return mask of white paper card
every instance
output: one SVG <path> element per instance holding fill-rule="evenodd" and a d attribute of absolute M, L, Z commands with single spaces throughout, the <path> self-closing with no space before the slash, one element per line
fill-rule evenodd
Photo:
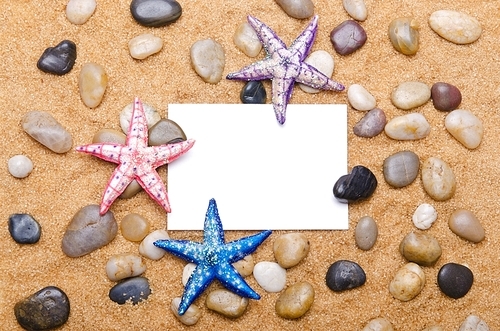
<path fill-rule="evenodd" d="M 339 177 L 347 173 L 347 105 L 331 105 L 289 104 L 287 108 L 287 120 L 283 126 L 276 122 L 272 104 L 170 104 L 168 108 L 168 118 L 179 124 L 188 137 L 196 140 L 192 149 L 168 165 L 167 189 L 172 211 L 168 216 L 167 230 L 202 230 L 208 204 L 211 197 L 216 200 L 224 230 L 303 230 L 348 229 L 348 206 L 336 200 L 332 192 L 333 185 Z"/>

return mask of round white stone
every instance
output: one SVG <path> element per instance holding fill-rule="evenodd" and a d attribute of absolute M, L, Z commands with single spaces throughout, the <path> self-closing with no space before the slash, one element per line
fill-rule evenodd
<path fill-rule="evenodd" d="M 143 240 L 139 246 L 139 253 L 144 256 L 150 259 L 154 260 L 158 260 L 163 257 L 166 253 L 166 251 L 158 247 L 154 246 L 154 241 L 165 239 L 169 239 L 169 236 L 166 230 L 156 230 L 147 235 Z"/>
<path fill-rule="evenodd" d="M 467 110 L 457 109 L 448 114 L 445 119 L 445 126 L 449 133 L 462 144 L 469 149 L 475 149 L 481 143 L 484 131 L 482 121 L 471 112 Z"/>
<path fill-rule="evenodd" d="M 265 291 L 270 292 L 279 292 L 285 287 L 286 281 L 286 269 L 282 268 L 278 263 L 274 262 L 263 261 L 258 263 L 254 266 L 253 275 L 257 282 Z"/>
<path fill-rule="evenodd" d="M 432 13 L 429 18 L 429 24 L 432 30 L 433 30 L 443 38 L 456 44 L 468 44 L 477 40 L 480 36 L 482 32 L 482 28 L 481 25 L 477 19 L 462 12 L 450 10 L 439 10 Z"/>
<path fill-rule="evenodd" d="M 197 266 L 195 263 L 190 263 L 186 264 L 183 270 L 182 277 L 182 284 L 185 286 L 187 283 L 193 272 Z"/>
<path fill-rule="evenodd" d="M 248 22 L 243 22 L 245 23 L 240 24 L 235 32 L 233 36 L 233 41 L 238 49 L 239 49 L 249 57 L 256 57 L 260 52 L 262 48 L 262 45 L 255 31 L 252 27 Z"/>
<path fill-rule="evenodd" d="M 415 226 L 419 229 L 424 230 L 429 229 L 436 220 L 438 215 L 436 209 L 431 205 L 427 203 L 422 203 L 424 204 L 419 205 L 412 216 L 412 220 Z"/>
<path fill-rule="evenodd" d="M 364 0 L 343 0 L 343 7 L 352 18 L 359 21 L 363 21 L 366 20 L 368 12 L 367 13 L 367 8 Z"/>
<path fill-rule="evenodd" d="M 376 104 L 376 100 L 374 96 L 367 90 L 362 86 L 358 84 L 352 84 L 348 89 L 347 93 L 347 97 L 350 104 L 354 109 L 362 111 L 367 111 L 375 108 Z"/>
<path fill-rule="evenodd" d="M 144 59 L 151 55 L 158 53 L 162 49 L 163 45 L 163 40 L 160 38 L 153 35 L 153 34 L 146 33 L 137 36 L 131 39 L 128 44 L 130 54 L 133 58 L 138 59 Z"/>
<path fill-rule="evenodd" d="M 95 10 L 97 5 L 95 0 L 69 0 L 66 7 L 66 17 L 71 23 L 79 25 L 83 24 L 91 17 Z"/>
<path fill-rule="evenodd" d="M 133 111 L 134 103 L 131 103 L 124 107 L 120 114 L 120 125 L 123 132 L 127 134 L 128 132 Z M 160 114 L 151 106 L 147 104 L 143 103 L 143 107 L 147 123 L 149 129 L 155 124 L 161 120 Z"/>
<path fill-rule="evenodd" d="M 429 124 L 423 115 L 419 113 L 411 113 L 405 115 L 396 117 L 389 121 L 386 125 L 384 129 L 386 134 L 391 138 L 397 140 L 415 140 L 424 138 L 429 135 L 431 128 Z"/>
<path fill-rule="evenodd" d="M 15 155 L 8 160 L 8 170 L 11 175 L 17 178 L 24 178 L 28 176 L 31 172 L 33 169 L 33 164 L 31 160 L 27 157 L 23 155 Z"/>
<path fill-rule="evenodd" d="M 327 52 L 323 50 L 319 50 L 311 53 L 304 61 L 306 63 L 314 67 L 319 71 L 329 78 L 332 76 L 334 69 L 334 60 L 332 56 Z M 317 93 L 321 90 L 299 83 L 299 87 L 305 92 L 310 93 Z"/>

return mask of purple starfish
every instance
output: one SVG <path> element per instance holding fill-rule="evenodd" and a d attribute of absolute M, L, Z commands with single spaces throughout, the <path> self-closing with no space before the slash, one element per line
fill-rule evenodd
<path fill-rule="evenodd" d="M 329 78 L 314 67 L 304 62 L 304 60 L 310 51 L 317 32 L 318 16 L 316 15 L 308 26 L 294 41 L 288 48 L 272 29 L 254 17 L 248 15 L 248 21 L 257 34 L 266 51 L 267 55 L 263 60 L 254 63 L 237 72 L 228 74 L 226 78 L 231 79 L 250 81 L 268 79 L 272 79 L 272 101 L 277 120 L 280 124 L 284 124 L 286 117 L 286 108 L 291 95 L 295 81 L 317 89 L 342 91 L 346 88 L 341 84 Z"/>

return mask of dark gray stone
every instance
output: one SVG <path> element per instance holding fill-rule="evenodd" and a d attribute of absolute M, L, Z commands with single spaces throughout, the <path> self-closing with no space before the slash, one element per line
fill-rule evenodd
<path fill-rule="evenodd" d="M 182 9 L 179 3 L 174 0 L 132 0 L 130 6 L 130 10 L 133 17 L 139 24 L 149 27 L 160 27 L 174 22 L 182 15 Z"/>
<path fill-rule="evenodd" d="M 367 199 L 374 193 L 378 183 L 374 174 L 366 167 L 359 165 L 353 168 L 350 174 L 342 176 L 338 179 L 333 188 L 333 194 L 340 202 L 347 203 Z"/>
<path fill-rule="evenodd" d="M 69 72 L 73 67 L 75 63 L 77 55 L 76 50 L 76 44 L 69 40 L 64 40 L 54 47 L 50 47 L 45 50 L 37 62 L 37 66 L 41 71 L 57 75 L 63 75 Z"/>
<path fill-rule="evenodd" d="M 471 288 L 473 283 L 473 274 L 471 270 L 465 266 L 460 264 L 452 263 L 447 263 L 441 267 L 438 273 L 437 279 L 438 285 L 442 292 L 449 297 L 457 299 L 462 297 L 466 295 Z"/>
<path fill-rule="evenodd" d="M 143 277 L 132 277 L 134 278 L 129 278 L 117 284 L 110 289 L 109 294 L 109 298 L 113 301 L 119 304 L 125 304 L 129 299 L 133 304 L 137 304 L 139 302 L 148 298 L 151 292 L 149 285 L 148 279 Z"/>
<path fill-rule="evenodd" d="M 39 241 L 41 234 L 41 226 L 31 215 L 27 214 L 13 214 L 9 216 L 8 225 L 9 232 L 12 237 L 17 243 L 22 244 L 33 244 Z"/>
<path fill-rule="evenodd" d="M 330 39 L 332 43 L 333 47 L 338 54 L 343 55 L 347 55 L 352 53 L 363 46 L 367 40 L 367 36 L 365 31 L 360 24 L 353 20 L 347 20 L 342 23 L 333 29 L 330 34 Z"/>
<path fill-rule="evenodd" d="M 265 104 L 266 102 L 267 94 L 263 84 L 261 81 L 250 81 L 245 84 L 240 93 L 240 99 L 242 103 L 247 104 Z"/>
<path fill-rule="evenodd" d="M 450 84 L 442 82 L 434 83 L 431 89 L 431 96 L 434 107 L 438 110 L 443 111 L 451 111 L 457 109 L 461 102 L 462 96 L 460 90 L 456 87 Z"/>
<path fill-rule="evenodd" d="M 352 261 L 346 260 L 339 260 L 332 264 L 329 268 L 326 275 L 326 283 L 329 288 L 334 291 L 342 291 L 355 288 L 363 285 L 366 281 L 366 275 L 363 269 L 356 263 Z"/>

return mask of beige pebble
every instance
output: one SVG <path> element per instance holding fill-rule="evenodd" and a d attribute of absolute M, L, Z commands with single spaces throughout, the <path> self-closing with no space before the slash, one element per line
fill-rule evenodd
<path fill-rule="evenodd" d="M 144 239 L 149 232 L 150 228 L 150 222 L 146 219 L 140 215 L 135 213 L 130 213 L 124 217 L 121 221 L 120 228 L 121 228 L 121 232 L 124 238 L 130 241 L 140 241 Z"/>
<path fill-rule="evenodd" d="M 184 324 L 189 326 L 193 325 L 197 323 L 201 316 L 201 311 L 195 304 L 191 304 L 187 310 L 183 315 L 179 315 L 178 313 L 178 309 L 181 301 L 181 297 L 176 297 L 172 300 L 171 305 L 171 310 L 178 320 L 182 322 Z"/>
<path fill-rule="evenodd" d="M 232 318 L 236 318 L 242 316 L 246 310 L 249 302 L 248 298 L 241 297 L 234 293 L 225 289 L 218 289 L 209 293 L 206 298 L 206 304 L 207 308 L 215 311 L 227 317 Z"/>
<path fill-rule="evenodd" d="M 433 30 L 443 38 L 456 44 L 468 44 L 477 40 L 480 36 L 482 32 L 482 28 L 480 22 L 475 18 L 465 13 L 451 10 L 439 10 L 432 13 L 429 18 L 429 24 L 432 30 Z"/>
<path fill-rule="evenodd" d="M 481 242 L 485 237 L 485 231 L 478 218 L 470 211 L 464 209 L 460 209 L 453 212 L 450 217 L 448 224 L 452 232 L 465 239 L 475 243 Z"/>
<path fill-rule="evenodd" d="M 125 144 L 126 140 L 126 135 L 123 133 L 117 130 L 111 129 L 101 129 L 93 136 L 92 143 L 110 143 Z"/>
<path fill-rule="evenodd" d="M 239 25 L 233 36 L 233 41 L 238 49 L 239 49 L 249 57 L 256 57 L 260 52 L 262 48 L 262 45 L 255 31 L 252 27 L 248 22 L 244 22 Z"/>
<path fill-rule="evenodd" d="M 365 21 L 367 17 L 368 14 L 366 5 L 364 0 L 343 0 L 343 6 L 347 13 L 354 19 L 360 21 Z"/>
<path fill-rule="evenodd" d="M 155 230 L 146 236 L 143 240 L 139 246 L 139 252 L 141 255 L 153 260 L 158 260 L 163 257 L 166 253 L 166 251 L 158 247 L 154 246 L 154 241 L 164 239 L 169 239 L 169 236 L 166 230 Z"/>
<path fill-rule="evenodd" d="M 250 276 L 253 272 L 253 271 L 255 264 L 252 254 L 246 256 L 242 259 L 233 263 L 232 265 L 241 276 L 244 277 Z"/>
<path fill-rule="evenodd" d="M 123 279 L 140 275 L 146 270 L 146 265 L 143 261 L 141 256 L 135 254 L 129 253 L 123 253 L 111 256 L 108 260 L 106 264 L 106 273 L 108 277 L 111 281 L 118 281 Z"/>
<path fill-rule="evenodd" d="M 470 111 L 461 109 L 456 109 L 448 114 L 445 119 L 445 126 L 449 133 L 463 145 L 467 148 L 474 149 L 478 147 L 481 143 L 484 131 L 484 128 L 481 120 Z"/>
<path fill-rule="evenodd" d="M 69 0 L 66 7 L 65 13 L 68 20 L 72 23 L 78 25 L 84 24 L 93 14 L 96 8 L 97 4 L 95 0 Z"/>
<path fill-rule="evenodd" d="M 296 265 L 302 261 L 309 253 L 310 245 L 308 240 L 304 233 L 295 232 L 297 233 L 290 233 L 284 234 L 280 236 L 274 241 L 273 248 L 274 255 L 279 265 L 284 268 L 290 268 Z"/>
<path fill-rule="evenodd" d="M 308 312 L 314 301 L 315 293 L 313 286 L 307 282 L 298 282 L 288 287 L 285 291 L 281 293 L 276 302 L 275 309 L 278 316 L 289 319 L 294 319 L 299 318 Z"/>
<path fill-rule="evenodd" d="M 221 80 L 225 64 L 225 55 L 223 47 L 217 42 L 211 39 L 206 39 L 195 42 L 191 47 L 190 52 L 191 62 L 192 66 L 196 72 L 205 82 L 215 84 Z"/>
<path fill-rule="evenodd" d="M 380 317 L 381 318 L 376 318 L 369 321 L 366 326 L 361 330 L 363 331 L 394 331 L 392 325 L 387 319 Z"/>
<path fill-rule="evenodd" d="M 437 157 L 430 157 L 423 162 L 421 174 L 422 182 L 424 189 L 430 197 L 437 201 L 444 201 L 449 199 L 454 195 L 456 188 L 456 179 L 453 171 L 449 165 L 443 160 Z"/>
<path fill-rule="evenodd" d="M 416 54 L 419 48 L 419 25 L 417 21 L 412 17 L 401 17 L 393 20 L 389 25 L 388 33 L 392 44 L 395 49 L 399 52 L 406 55 L 412 55 Z"/>
<path fill-rule="evenodd" d="M 458 331 L 489 331 L 490 329 L 486 322 L 478 316 L 474 315 L 469 315 L 460 326 Z"/>
<path fill-rule="evenodd" d="M 359 84 L 353 84 L 348 87 L 347 96 L 349 103 L 354 109 L 362 111 L 367 111 L 375 108 L 376 104 L 376 100 L 374 96 L 365 88 Z"/>
<path fill-rule="evenodd" d="M 389 286 L 389 290 L 393 297 L 401 301 L 410 301 L 420 293 L 424 286 L 426 278 L 424 273 L 421 267 L 415 263 L 410 262 L 406 264 L 401 268 L 397 271 Z"/>
<path fill-rule="evenodd" d="M 329 78 L 332 76 L 334 69 L 334 60 L 332 56 L 327 52 L 323 50 L 318 50 L 313 52 L 308 55 L 304 62 L 314 67 L 319 71 Z M 306 85 L 299 82 L 299 86 L 305 93 L 317 93 L 321 90 Z"/>
<path fill-rule="evenodd" d="M 121 129 L 126 135 L 128 132 L 134 108 L 134 103 L 129 103 L 121 111 L 119 116 Z M 143 108 L 145 115 L 148 128 L 152 127 L 162 119 L 160 115 L 155 108 L 145 103 L 142 103 Z"/>
<path fill-rule="evenodd" d="M 409 110 L 420 106 L 424 104 L 430 100 L 431 94 L 431 88 L 426 84 L 422 82 L 414 81 L 408 81 L 400 84 L 394 89 L 391 95 L 391 101 L 397 108 L 405 110 Z"/>
<path fill-rule="evenodd" d="M 163 41 L 161 38 L 157 37 L 152 34 L 148 33 L 144 33 L 133 38 L 129 41 L 128 45 L 130 54 L 133 58 L 138 59 L 144 59 L 158 52 L 162 49 L 163 45 Z"/>
<path fill-rule="evenodd" d="M 310 0 L 275 0 L 278 5 L 290 16 L 297 19 L 303 19 L 311 17 L 314 13 L 314 3 Z"/>
<path fill-rule="evenodd" d="M 71 149 L 73 142 L 72 136 L 50 113 L 43 111 L 30 111 L 26 113 L 21 122 L 24 131 L 38 142 L 56 153 L 66 153 Z"/>
<path fill-rule="evenodd" d="M 442 250 L 436 238 L 431 235 L 418 232 L 411 232 L 405 236 L 401 242 L 399 248 L 400 252 L 408 261 L 416 263 L 423 266 L 433 266 L 442 254 Z"/>
<path fill-rule="evenodd" d="M 428 136 L 431 130 L 430 126 L 423 114 L 417 113 L 411 113 L 401 116 L 397 116 L 392 119 L 385 125 L 384 130 L 387 136 L 393 139 L 398 140 L 415 140 L 422 139 Z"/>
<path fill-rule="evenodd" d="M 101 102 L 103 98 L 107 85 L 108 81 L 108 77 L 106 73 L 104 68 L 100 65 L 95 63 L 85 63 L 82 67 L 80 72 L 78 84 L 79 88 L 80 95 L 83 102 L 86 106 L 90 108 L 94 108 L 98 106 Z"/>

